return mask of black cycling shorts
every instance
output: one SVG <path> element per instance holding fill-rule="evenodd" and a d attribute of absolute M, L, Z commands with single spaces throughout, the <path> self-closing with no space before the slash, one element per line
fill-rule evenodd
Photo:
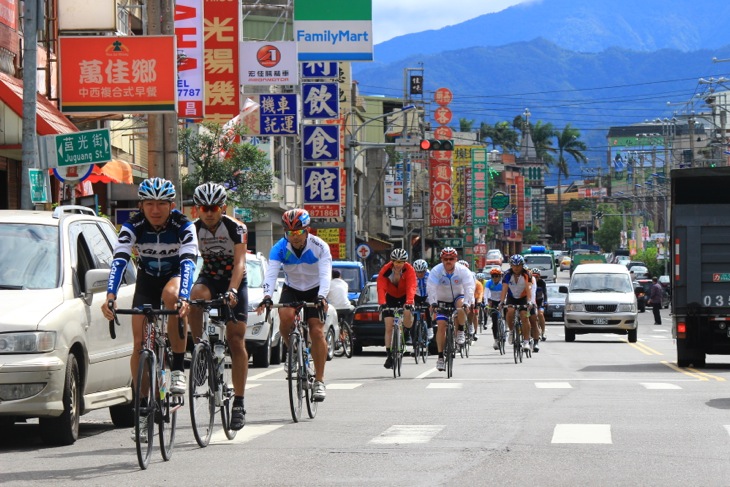
<path fill-rule="evenodd" d="M 142 271 L 138 271 L 135 292 L 133 298 L 133 302 L 132 306 L 135 308 L 140 308 L 144 305 L 151 305 L 153 309 L 157 309 L 161 308 L 162 293 L 164 288 L 173 277 L 179 277 L 179 274 L 160 277 L 150 275 Z"/>
<path fill-rule="evenodd" d="M 235 317 L 235 321 L 247 323 L 248 313 L 248 291 L 246 278 L 244 278 L 237 292 L 237 303 L 233 310 Z M 228 293 L 228 288 L 229 280 L 221 279 L 211 279 L 202 275 L 196 280 L 195 285 L 202 285 L 208 288 L 214 300 L 220 294 Z M 225 314 L 228 314 L 228 309 L 225 305 L 222 309 Z M 232 321 L 229 317 L 224 315 L 227 321 Z"/>
<path fill-rule="evenodd" d="M 316 302 L 319 295 L 319 286 L 305 291 L 300 291 L 290 287 L 288 285 L 284 284 L 279 300 L 279 304 L 284 304 L 296 302 L 306 302 L 311 303 Z M 311 318 L 320 319 L 319 313 L 317 308 L 305 307 L 304 310 L 304 319 L 308 320 Z"/>
<path fill-rule="evenodd" d="M 389 308 L 403 308 L 405 304 L 406 300 L 405 296 L 398 298 L 392 296 L 386 293 L 385 300 L 385 306 Z M 389 310 L 382 311 L 383 318 L 390 317 L 394 317 L 394 312 Z"/>

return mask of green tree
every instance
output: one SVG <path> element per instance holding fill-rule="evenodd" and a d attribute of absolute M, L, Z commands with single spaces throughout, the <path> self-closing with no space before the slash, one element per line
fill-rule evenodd
<path fill-rule="evenodd" d="M 465 118 L 460 118 L 459 121 L 459 125 L 460 129 L 458 129 L 462 132 L 470 132 L 472 131 L 475 120 L 469 120 Z"/>
<path fill-rule="evenodd" d="M 490 144 L 493 150 L 497 150 L 497 147 L 501 148 L 504 153 L 512 153 L 516 151 L 518 143 L 518 134 L 510 125 L 506 120 L 501 122 L 497 122 L 493 125 L 482 122 L 480 126 L 480 139 Z"/>
<path fill-rule="evenodd" d="M 621 217 L 613 216 L 609 216 L 602 219 L 600 228 L 594 232 L 594 239 L 599 246 L 606 252 L 611 252 L 620 247 L 620 234 L 622 230 L 622 222 Z"/>
<path fill-rule="evenodd" d="M 549 166 L 554 164 L 553 154 L 557 152 L 553 145 L 553 139 L 556 134 L 554 127 L 552 123 L 544 123 L 540 120 L 533 126 L 531 123 L 530 131 L 537 155 L 537 157 Z"/>
<path fill-rule="evenodd" d="M 558 158 L 557 162 L 558 176 L 557 193 L 558 191 L 558 212 L 562 215 L 561 180 L 561 176 L 569 177 L 568 162 L 565 156 L 570 156 L 579 163 L 587 163 L 587 158 L 584 153 L 587 149 L 586 144 L 580 140 L 580 131 L 574 128 L 568 123 L 561 132 L 554 133 L 557 139 L 557 148 Z M 561 241 L 562 239 L 562 228 L 561 230 Z"/>
<path fill-rule="evenodd" d="M 268 156 L 254 145 L 235 142 L 236 138 L 244 135 L 244 128 L 237 124 L 231 131 L 225 131 L 219 123 L 204 123 L 198 127 L 180 130 L 179 143 L 180 151 L 185 154 L 186 161 L 192 166 L 192 170 L 182 177 L 183 197 L 191 197 L 195 187 L 205 182 L 217 182 L 229 188 L 229 206 L 250 208 L 255 216 L 260 216 L 261 211 L 257 211 L 257 199 L 269 199 L 273 186 L 273 174 Z"/>

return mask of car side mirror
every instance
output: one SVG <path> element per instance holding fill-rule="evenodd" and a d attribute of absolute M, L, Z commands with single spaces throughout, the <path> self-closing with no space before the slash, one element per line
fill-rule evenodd
<path fill-rule="evenodd" d="M 85 287 L 84 285 L 85 290 L 83 298 L 87 305 L 91 305 L 93 300 L 93 294 L 106 291 L 110 273 L 110 269 L 92 269 L 87 271 L 84 277 Z"/>
<path fill-rule="evenodd" d="M 568 294 L 568 287 L 566 286 L 560 286 L 559 288 L 559 292 L 563 294 Z"/>

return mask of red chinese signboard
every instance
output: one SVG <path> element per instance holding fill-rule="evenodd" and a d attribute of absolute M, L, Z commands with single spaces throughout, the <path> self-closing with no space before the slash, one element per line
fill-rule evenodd
<path fill-rule="evenodd" d="M 436 128 L 433 132 L 435 139 L 440 140 L 449 140 L 453 139 L 453 133 L 452 129 L 447 126 L 442 126 Z"/>
<path fill-rule="evenodd" d="M 452 111 L 447 107 L 443 106 L 436 109 L 434 113 L 434 118 L 436 122 L 442 125 L 447 125 L 451 122 L 453 115 Z"/>
<path fill-rule="evenodd" d="M 176 112 L 176 49 L 174 36 L 128 36 L 110 37 L 76 36 L 59 38 L 60 90 L 60 108 L 63 113 L 127 113 Z"/>
<path fill-rule="evenodd" d="M 444 87 L 437 89 L 434 95 L 434 101 L 439 105 L 444 106 L 449 104 L 453 99 L 453 93 L 447 88 Z"/>
<path fill-rule="evenodd" d="M 204 105 L 203 42 L 203 0 L 176 0 L 175 5 L 175 30 L 179 58 L 177 86 L 178 94 L 178 114 L 180 118 L 202 119 L 204 114 Z"/>
<path fill-rule="evenodd" d="M 205 120 L 224 124 L 239 114 L 240 110 L 239 65 L 239 30 L 241 11 L 241 0 L 204 0 L 204 56 L 205 78 Z"/>

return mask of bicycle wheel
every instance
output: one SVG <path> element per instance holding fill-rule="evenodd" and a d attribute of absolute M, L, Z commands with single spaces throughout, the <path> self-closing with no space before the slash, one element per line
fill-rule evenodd
<path fill-rule="evenodd" d="M 190 364 L 189 379 L 189 394 L 191 422 L 195 439 L 200 447 L 206 447 L 212 435 L 215 411 L 214 380 L 210 347 L 208 343 L 197 343 L 193 350 Z"/>
<path fill-rule="evenodd" d="M 338 322 L 340 332 L 339 336 L 336 337 L 335 342 L 333 353 L 334 357 L 339 357 L 343 356 L 345 352 L 344 345 L 343 334 L 344 336 L 344 320 L 340 319 Z"/>
<path fill-rule="evenodd" d="M 515 335 L 514 342 L 515 340 L 516 358 L 516 364 L 518 359 L 521 364 L 523 360 L 522 339 L 523 340 L 522 332 L 521 323 L 515 323 Z"/>
<path fill-rule="evenodd" d="M 416 365 L 418 364 L 422 349 L 424 345 L 421 339 L 420 321 L 416 321 L 412 326 L 411 331 L 412 331 L 413 353 Z"/>
<path fill-rule="evenodd" d="M 155 414 L 157 402 L 155 398 L 155 375 L 154 371 L 155 365 L 154 358 L 151 352 L 147 350 L 140 351 L 138 374 L 136 378 L 134 407 L 135 439 L 138 462 L 141 469 L 146 469 L 149 463 L 154 443 Z M 146 427 L 139 423 L 146 417 Z M 143 405 L 143 398 L 147 398 L 146 405 Z"/>
<path fill-rule="evenodd" d="M 235 395 L 232 378 L 232 364 L 228 367 L 224 362 L 222 379 L 216 386 L 221 389 L 221 403 L 220 408 L 221 422 L 226 438 L 233 441 L 238 431 L 230 428 L 231 417 L 231 411 L 233 400 Z"/>
<path fill-rule="evenodd" d="M 300 421 L 302 409 L 302 401 L 305 394 L 302 379 L 307 376 L 304 368 L 302 344 L 300 335 L 296 334 L 291 334 L 287 356 L 288 378 L 290 407 L 292 418 L 295 423 Z M 290 364 L 296 364 L 293 371 Z"/>
<path fill-rule="evenodd" d="M 505 348 L 506 340 L 506 328 L 504 320 L 500 317 L 498 321 L 498 343 L 500 355 L 504 355 L 506 352 Z"/>
<path fill-rule="evenodd" d="M 421 361 L 425 364 L 429 355 L 429 348 L 428 329 L 426 321 L 421 321 L 421 328 L 420 326 L 421 332 L 420 341 L 422 346 L 421 349 Z"/>
<path fill-rule="evenodd" d="M 353 343 L 352 332 L 351 328 L 349 324 L 345 322 L 343 326 L 344 326 L 344 337 L 342 346 L 344 350 L 345 356 L 348 358 L 352 358 L 353 352 Z"/>
<path fill-rule="evenodd" d="M 393 373 L 393 377 L 397 379 L 398 373 L 398 353 L 400 345 L 400 340 L 399 342 L 400 335 L 398 331 L 400 324 L 394 323 L 392 331 L 391 346 L 391 351 L 393 362 L 393 368 L 392 366 Z"/>
<path fill-rule="evenodd" d="M 313 390 L 314 376 L 307 374 L 305 391 L 305 395 L 308 415 L 310 419 L 315 418 L 318 408 L 319 403 L 314 400 L 313 394 Z"/>
<path fill-rule="evenodd" d="M 406 347 L 406 343 L 404 333 L 404 328 L 399 326 L 399 346 L 397 349 L 397 364 L 398 376 L 401 377 L 401 368 L 403 361 L 405 351 Z"/>
<path fill-rule="evenodd" d="M 452 324 L 447 324 L 446 336 L 445 355 L 447 374 L 447 378 L 451 378 L 453 374 L 453 361 L 455 353 L 454 344 L 454 330 Z"/>
<path fill-rule="evenodd" d="M 169 461 L 172 455 L 173 451 L 175 435 L 177 410 L 181 407 L 183 400 L 181 396 L 173 396 L 166 393 L 164 397 L 159 393 L 157 394 L 159 407 L 157 417 L 161 452 L 164 460 Z M 157 373 L 157 380 L 161 388 L 161 372 L 164 367 L 166 377 L 171 377 L 170 362 L 171 364 L 171 352 L 168 347 L 163 353 L 164 359 L 159 361 Z"/>

